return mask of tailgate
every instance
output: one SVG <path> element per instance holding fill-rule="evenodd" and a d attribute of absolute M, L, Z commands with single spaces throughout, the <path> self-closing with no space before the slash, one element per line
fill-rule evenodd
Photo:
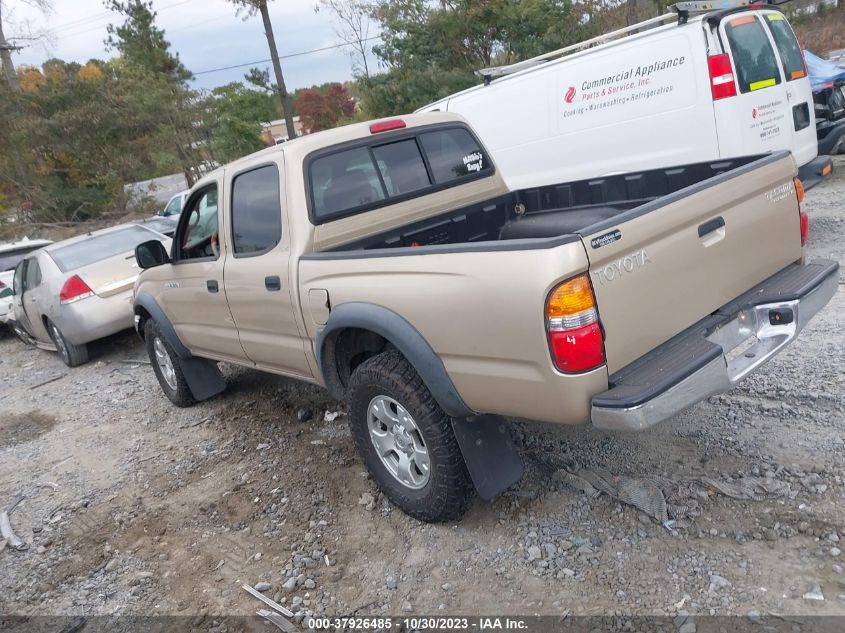
<path fill-rule="evenodd" d="M 590 263 L 590 271 L 604 333 L 608 371 L 614 373 L 802 256 L 798 205 L 793 180 L 797 168 L 790 154 L 782 151 L 701 182 L 637 208 L 592 228 L 582 238 Z"/>

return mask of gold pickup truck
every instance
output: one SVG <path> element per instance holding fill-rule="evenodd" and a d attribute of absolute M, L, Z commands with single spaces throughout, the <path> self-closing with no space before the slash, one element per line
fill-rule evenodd
<path fill-rule="evenodd" d="M 254 154 L 206 175 L 190 192 L 169 253 L 158 240 L 139 245 L 135 255 L 143 271 L 135 285 L 135 319 L 163 391 L 176 405 L 186 406 L 219 393 L 226 387 L 216 363 L 221 360 L 324 385 L 334 397 L 346 400 L 354 439 L 379 488 L 404 511 L 427 522 L 460 517 L 474 488 L 488 499 L 522 477 L 522 465 L 511 443 L 503 415 L 618 430 L 642 430 L 713 394 L 726 391 L 785 347 L 830 299 L 838 284 L 838 265 L 831 261 L 804 262 L 808 226 L 794 160 L 787 152 L 607 176 L 516 191 L 508 190 L 486 150 L 460 116 L 428 113 L 353 125 L 314 134 Z M 578 160 L 561 147 L 560 161 Z"/>

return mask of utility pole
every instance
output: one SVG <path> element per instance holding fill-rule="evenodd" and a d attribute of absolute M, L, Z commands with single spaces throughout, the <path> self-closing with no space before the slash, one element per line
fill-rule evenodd
<path fill-rule="evenodd" d="M 13 90 L 17 90 L 18 86 L 17 77 L 11 56 L 12 50 L 19 50 L 20 47 L 14 46 L 8 43 L 3 32 L 2 15 L 2 2 L 0 2 L 0 62 L 2 62 L 2 68 L 5 79 Z"/>
<path fill-rule="evenodd" d="M 278 93 L 281 101 L 285 119 L 287 132 L 289 141 L 297 137 L 292 114 L 292 109 L 289 96 L 284 81 L 280 62 L 266 0 L 259 0 L 258 5 L 264 26 L 265 32 L 269 47 L 276 80 Z"/>

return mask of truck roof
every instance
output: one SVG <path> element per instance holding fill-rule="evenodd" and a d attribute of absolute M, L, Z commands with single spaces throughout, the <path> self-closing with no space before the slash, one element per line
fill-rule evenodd
<path fill-rule="evenodd" d="M 260 162 L 267 157 L 280 152 L 294 159 L 301 159 L 314 151 L 359 139 L 368 138 L 374 134 L 370 129 L 373 124 L 382 121 L 392 121 L 400 118 L 405 124 L 406 129 L 439 123 L 460 122 L 465 123 L 464 119 L 459 114 L 444 112 L 428 112 L 422 113 L 408 114 L 346 125 L 328 130 L 303 135 L 279 145 L 269 147 L 231 162 L 205 175 L 196 185 L 218 178 L 224 170 L 236 171 Z"/>

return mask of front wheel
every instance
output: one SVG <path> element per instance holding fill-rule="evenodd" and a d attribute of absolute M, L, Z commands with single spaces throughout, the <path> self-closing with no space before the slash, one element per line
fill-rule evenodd
<path fill-rule="evenodd" d="M 69 367 L 75 367 L 83 364 L 87 362 L 89 358 L 88 349 L 85 344 L 80 345 L 76 345 L 69 342 L 54 323 L 48 320 L 46 325 L 51 338 L 63 362 Z"/>
<path fill-rule="evenodd" d="M 153 319 L 147 319 L 144 329 L 146 348 L 156 377 L 165 395 L 175 404 L 180 407 L 192 406 L 196 402 L 189 388 L 182 369 L 180 359 Z"/>
<path fill-rule="evenodd" d="M 358 450 L 380 489 L 394 503 L 409 515 L 426 522 L 441 522 L 460 518 L 465 511 L 472 493 L 472 485 L 448 416 L 442 410 L 410 363 L 398 351 L 388 351 L 370 358 L 357 367 L 350 379 L 348 388 L 350 425 Z"/>

